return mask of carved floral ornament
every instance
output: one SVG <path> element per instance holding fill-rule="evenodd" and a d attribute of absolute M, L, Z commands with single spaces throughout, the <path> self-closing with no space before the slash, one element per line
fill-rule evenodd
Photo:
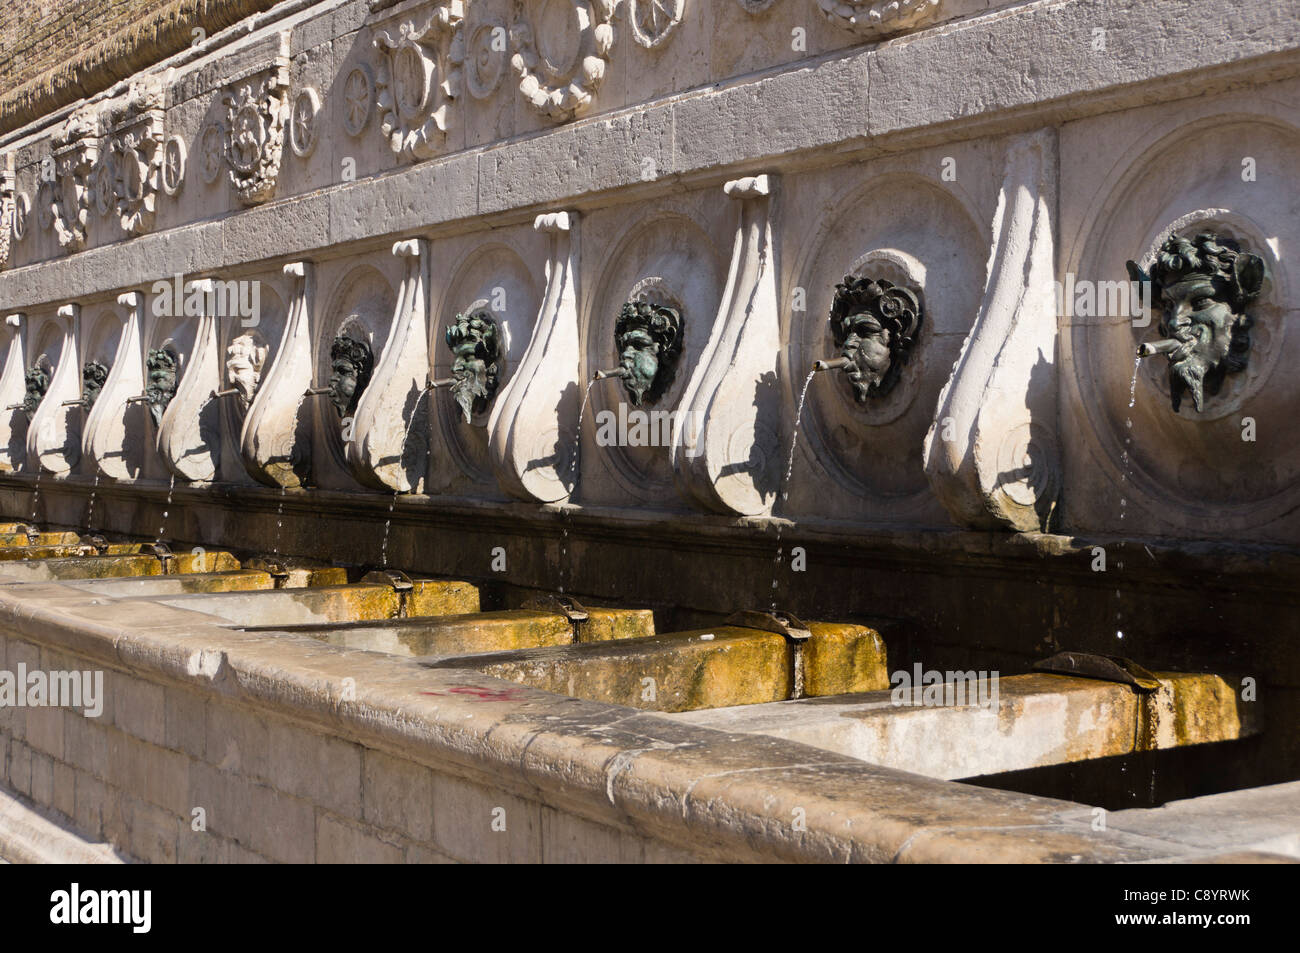
<path fill-rule="evenodd" d="M 132 84 L 126 98 L 109 109 L 108 149 L 96 171 L 95 200 L 102 215 L 110 203 L 115 207 L 123 229 L 129 235 L 139 234 L 152 227 L 158 191 L 163 177 L 164 149 L 164 90 L 160 81 L 155 80 Z"/>
<path fill-rule="evenodd" d="M 91 199 L 91 174 L 98 158 L 101 139 L 99 115 L 91 108 L 84 108 L 73 113 L 56 132 L 52 141 L 52 168 L 42 169 L 42 183 L 38 209 L 42 226 L 47 223 L 55 229 L 60 246 L 71 253 L 85 246 Z"/>
<path fill-rule="evenodd" d="M 464 5 L 457 0 L 430 11 L 421 18 L 405 19 L 377 33 L 373 43 L 383 56 L 376 80 L 382 130 L 393 153 L 407 159 L 422 159 L 437 154 L 445 142 L 451 102 L 459 95 L 465 43 L 460 30 Z M 364 125 L 364 118 L 356 126 Z"/>
<path fill-rule="evenodd" d="M 282 159 L 285 127 L 289 117 L 288 93 L 289 65 L 288 51 L 289 35 L 286 31 L 280 35 L 280 51 L 270 69 L 247 79 L 223 95 L 222 101 L 226 109 L 226 124 L 220 131 L 225 158 L 229 165 L 230 180 L 241 201 L 250 206 L 269 200 L 275 191 Z M 202 134 L 203 174 L 206 181 L 211 173 L 212 126 Z"/>

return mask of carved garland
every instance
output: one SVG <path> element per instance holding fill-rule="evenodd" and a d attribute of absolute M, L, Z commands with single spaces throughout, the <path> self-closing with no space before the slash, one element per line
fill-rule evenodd
<path fill-rule="evenodd" d="M 915 27 L 936 17 L 944 0 L 816 0 L 824 16 L 834 25 L 849 29 L 863 36 L 878 36 Z"/>
<path fill-rule="evenodd" d="M 460 4 L 439 7 L 422 20 L 404 20 L 395 29 L 379 32 L 372 43 L 383 55 L 376 83 L 379 94 L 377 102 L 382 118 L 381 127 L 392 151 L 403 158 L 413 160 L 434 156 L 444 144 L 449 123 L 450 103 L 459 95 L 464 48 L 461 26 L 463 19 Z"/>
<path fill-rule="evenodd" d="M 510 33 L 515 52 L 510 62 L 520 78 L 519 90 L 533 108 L 547 117 L 557 120 L 573 118 L 589 108 L 593 95 L 603 80 L 614 40 L 612 21 L 617 5 L 616 0 L 572 0 L 572 18 L 579 34 L 571 50 L 559 49 L 568 37 L 565 29 L 551 29 L 544 38 L 547 42 L 539 51 L 535 26 L 538 16 L 552 8 L 556 0 L 516 0 L 513 22 Z"/>
<path fill-rule="evenodd" d="M 222 100 L 227 110 L 223 145 L 226 159 L 230 166 L 230 180 L 243 204 L 254 205 L 268 200 L 275 191 L 283 153 L 285 127 L 289 113 L 288 98 L 289 82 L 288 33 L 281 36 L 281 49 L 271 70 L 263 76 L 254 78 L 240 86 L 237 91 L 225 93 Z"/>

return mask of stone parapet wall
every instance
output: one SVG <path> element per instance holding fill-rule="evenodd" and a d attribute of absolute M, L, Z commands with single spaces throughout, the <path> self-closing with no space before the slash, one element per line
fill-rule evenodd
<path fill-rule="evenodd" d="M 73 708 L 0 706 L 0 783 L 91 840 L 105 840 L 128 857 L 149 861 L 414 862 L 481 861 L 663 861 L 1078 862 L 1190 859 L 1245 848 L 1245 842 L 1198 845 L 1195 831 L 1160 825 L 1141 836 L 1095 829 L 1091 807 L 925 778 L 786 741 L 701 728 L 621 707 L 561 697 L 468 671 L 426 668 L 411 660 L 335 648 L 304 637 L 239 632 L 201 614 L 140 600 L 116 599 L 50 583 L 0 585 L 0 672 L 103 672 L 104 708 L 92 718 Z"/>

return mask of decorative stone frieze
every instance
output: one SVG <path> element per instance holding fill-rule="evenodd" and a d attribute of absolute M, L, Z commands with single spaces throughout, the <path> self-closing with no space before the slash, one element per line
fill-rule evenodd
<path fill-rule="evenodd" d="M 158 78 L 132 84 L 125 98 L 111 106 L 108 112 L 108 148 L 99 168 L 108 170 L 112 197 L 123 230 L 130 236 L 152 229 L 158 192 L 162 183 L 164 155 L 164 87 Z"/>
<path fill-rule="evenodd" d="M 62 333 L 58 361 L 45 392 L 32 416 L 27 435 L 28 461 L 35 461 L 42 471 L 56 475 L 66 475 L 80 460 L 83 411 L 81 405 L 81 363 L 78 357 L 78 341 L 80 334 L 80 305 L 72 303 L 59 307 L 57 317 Z"/>
<path fill-rule="evenodd" d="M 297 487 L 308 481 L 311 463 L 311 409 L 306 402 L 305 393 L 312 386 L 313 366 L 311 323 L 315 299 L 315 270 L 312 262 L 303 261 L 284 265 L 284 274 L 293 281 L 294 290 L 281 339 L 270 367 L 256 379 L 250 380 L 255 354 L 244 357 L 250 371 L 230 375 L 228 359 L 228 382 L 242 392 L 237 398 L 242 401 L 250 383 L 255 389 L 240 438 L 241 455 L 246 469 L 258 481 L 272 486 Z"/>
<path fill-rule="evenodd" d="M 496 398 L 489 422 L 489 449 L 493 467 L 502 490 L 514 497 L 540 503 L 555 503 L 569 498 L 575 487 L 576 424 L 581 405 L 579 323 L 579 218 L 576 212 L 568 211 L 538 215 L 534 228 L 551 236 L 545 295 L 527 348 L 507 386 Z"/>
<path fill-rule="evenodd" d="M 146 307 L 146 296 L 140 292 L 129 292 L 118 296 L 117 303 L 126 313 L 116 352 L 104 384 L 87 417 L 83 439 L 82 454 L 100 474 L 119 481 L 133 480 L 140 476 L 148 444 L 143 436 L 148 432 L 147 407 L 137 399 L 144 391 L 145 382 L 142 347 L 142 331 Z"/>
<path fill-rule="evenodd" d="M 254 205 L 269 200 L 275 192 L 282 160 L 285 128 L 289 118 L 289 32 L 280 33 L 280 49 L 270 68 L 243 79 L 221 97 L 226 113 L 223 147 L 231 183 L 240 199 L 245 205 Z M 207 153 L 210 147 L 205 130 L 203 143 L 205 179 L 210 162 Z"/>
<path fill-rule="evenodd" d="M 937 18 L 944 4 L 944 0 L 816 0 L 818 7 L 830 22 L 866 37 L 880 36 L 915 28 Z"/>
<path fill-rule="evenodd" d="M 615 36 L 612 20 L 617 6 L 616 0 L 515 0 L 513 21 L 510 31 L 514 52 L 511 62 L 519 78 L 519 89 L 525 100 L 537 111 L 553 120 L 567 120 L 579 115 L 590 107 L 593 96 L 604 78 Z"/>
<path fill-rule="evenodd" d="M 723 192 L 740 204 L 728 283 L 707 344 L 698 361 L 674 419 L 671 460 L 680 490 L 699 506 L 712 511 L 736 515 L 767 515 L 775 499 L 780 472 L 780 412 L 777 380 L 781 338 L 771 211 L 777 180 L 774 175 L 761 175 L 727 182 Z"/>
<path fill-rule="evenodd" d="M 450 0 L 431 9 L 404 10 L 400 14 L 375 20 L 376 34 L 372 43 L 381 55 L 381 64 L 376 78 L 377 104 L 381 117 L 381 128 L 393 153 L 407 160 L 423 159 L 438 154 L 444 145 L 449 126 L 451 105 L 460 92 L 464 42 L 460 29 L 465 7 L 460 0 Z"/>
<path fill-rule="evenodd" d="M 41 195 L 45 201 L 49 223 L 55 230 L 60 245 L 66 252 L 80 251 L 86 243 L 92 192 L 90 178 L 98 159 L 101 141 L 100 121 L 97 112 L 88 107 L 83 107 L 72 114 L 56 131 L 52 140 L 52 179 L 43 176 Z"/>
<path fill-rule="evenodd" d="M 1011 140 L 992 230 L 994 240 L 982 305 L 943 392 L 924 446 L 925 469 L 933 490 L 955 521 L 969 527 L 1038 531 L 1049 527 L 1061 488 L 1057 425 L 1055 261 L 1053 216 L 1057 207 L 1056 131 L 1046 129 Z"/>

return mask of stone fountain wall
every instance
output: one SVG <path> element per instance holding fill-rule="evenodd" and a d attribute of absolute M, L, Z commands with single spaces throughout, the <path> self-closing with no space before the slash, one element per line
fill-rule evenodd
<path fill-rule="evenodd" d="M 1208 555 L 1196 571 L 1288 578 L 1289 551 L 1300 539 L 1300 446 L 1287 433 L 1300 393 L 1287 353 L 1300 347 L 1286 257 L 1300 235 L 1300 13 L 1285 4 L 1207 0 L 1197 3 L 802 0 L 453 0 L 287 3 L 0 140 L 5 222 L 0 291 L 7 351 L 0 391 L 6 408 L 23 400 L 23 372 L 45 354 L 54 370 L 38 413 L 0 412 L 5 512 L 27 514 L 39 473 L 38 519 L 81 524 L 98 481 L 97 529 L 152 533 L 171 478 L 177 482 L 176 539 L 258 546 L 284 511 L 290 551 L 371 560 L 395 490 L 393 561 L 428 571 L 487 574 L 499 548 L 511 551 L 511 581 L 548 589 L 561 571 L 586 592 L 709 609 L 765 599 L 777 517 L 794 521 L 785 544 L 805 543 L 819 579 L 782 586 L 783 601 L 818 598 L 846 613 L 907 612 L 888 597 L 854 598 L 865 565 L 961 574 L 972 561 L 1023 587 L 1023 551 L 1070 586 L 1112 587 L 1095 574 L 1096 545 L 1122 564 L 1121 538 L 1143 539 L 1147 554 L 1261 546 L 1249 568 Z M 1135 350 L 1156 328 L 1055 291 L 1123 282 L 1128 258 L 1147 262 L 1169 231 L 1230 236 L 1265 262 L 1247 365 L 1199 410 L 1172 411 L 1164 357 L 1139 366 L 1130 406 Z M 838 353 L 827 314 L 846 274 L 884 279 L 915 292 L 925 315 L 893 387 L 862 402 L 837 371 L 811 381 L 789 478 L 785 473 L 799 396 L 812 361 Z M 619 363 L 616 318 L 635 299 L 670 308 L 679 316 L 681 357 L 656 404 L 637 408 L 620 380 L 595 384 L 577 433 L 586 380 Z M 470 410 L 424 381 L 454 374 L 446 330 L 477 308 L 495 321 L 494 391 Z M 338 335 L 370 347 L 372 378 L 345 413 L 306 388 L 328 386 Z M 142 400 L 150 353 L 167 345 L 178 366 L 174 394 L 156 423 Z M 1158 560 L 1115 585 L 1201 584 Z M 111 367 L 91 411 L 75 405 L 86 361 Z M 635 571 L 648 539 L 677 571 L 663 586 Z M 226 363 L 233 349 L 259 356 L 242 395 Z M 609 421 L 651 410 L 649 446 Z M 682 582 L 729 553 L 736 578 Z M 1009 533 L 1030 534 L 1034 547 L 1009 548 Z"/>

